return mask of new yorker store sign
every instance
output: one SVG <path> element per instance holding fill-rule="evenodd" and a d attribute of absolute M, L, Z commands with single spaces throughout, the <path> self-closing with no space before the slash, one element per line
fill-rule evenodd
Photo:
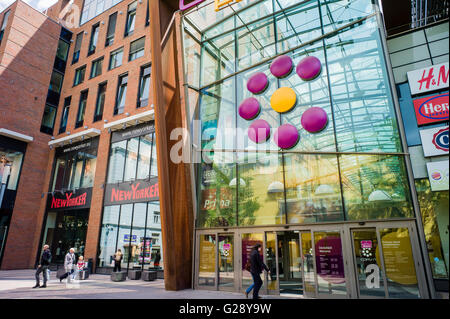
<path fill-rule="evenodd" d="M 47 210 L 57 211 L 62 210 L 82 209 L 90 207 L 92 194 L 92 188 L 86 188 L 80 189 L 67 191 L 63 193 L 57 191 L 52 194 L 49 194 L 47 201 Z"/>

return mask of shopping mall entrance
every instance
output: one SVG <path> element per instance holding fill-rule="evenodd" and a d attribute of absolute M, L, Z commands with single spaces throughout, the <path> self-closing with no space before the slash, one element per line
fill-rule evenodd
<path fill-rule="evenodd" d="M 287 229 L 283 227 L 262 230 L 256 229 L 240 229 L 224 233 L 211 230 L 197 232 L 196 242 L 195 289 L 223 290 L 243 292 L 252 282 L 251 274 L 244 269 L 253 246 L 257 243 L 263 244 L 263 258 L 271 273 L 264 272 L 264 283 L 260 293 L 294 297 L 327 298 L 428 298 L 423 266 L 419 256 L 419 246 L 413 221 L 391 222 L 372 222 L 348 224 L 333 224 L 295 227 L 291 226 Z"/>

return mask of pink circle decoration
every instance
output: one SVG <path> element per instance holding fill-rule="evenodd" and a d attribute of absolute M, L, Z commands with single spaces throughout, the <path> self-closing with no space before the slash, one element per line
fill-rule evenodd
<path fill-rule="evenodd" d="M 280 148 L 285 149 L 289 149 L 294 147 L 298 142 L 300 138 L 299 135 L 298 131 L 296 127 L 290 124 L 282 124 L 277 130 L 274 135 L 274 139 L 276 143 Z"/>
<path fill-rule="evenodd" d="M 262 93 L 268 86 L 268 79 L 265 73 L 261 72 L 259 72 L 251 76 L 247 83 L 247 88 L 251 93 L 256 94 Z"/>
<path fill-rule="evenodd" d="M 304 129 L 309 132 L 312 133 L 316 133 L 322 131 L 326 126 L 328 122 L 328 120 L 327 113 L 322 108 L 318 107 L 312 107 L 303 113 L 303 114 L 301 118 L 301 123 Z"/>
<path fill-rule="evenodd" d="M 322 67 L 320 60 L 318 58 L 311 56 L 309 56 L 301 60 L 297 66 L 296 71 L 300 78 L 307 81 L 309 80 L 313 80 L 315 78 L 320 74 Z"/>
<path fill-rule="evenodd" d="M 252 97 L 245 99 L 240 105 L 238 110 L 239 114 L 243 119 L 247 120 L 251 120 L 255 118 L 260 112 L 260 105 L 257 99 Z"/>
<path fill-rule="evenodd" d="M 271 129 L 269 124 L 265 120 L 259 119 L 260 120 L 255 120 L 250 126 L 248 130 L 248 133 L 249 139 L 256 143 L 261 143 L 267 141 L 270 135 L 270 131 Z"/>
<path fill-rule="evenodd" d="M 279 78 L 281 78 L 285 77 L 290 74 L 293 68 L 293 64 L 292 60 L 289 56 L 285 55 L 282 55 L 273 60 L 273 61 L 270 67 L 270 70 L 273 75 Z"/>

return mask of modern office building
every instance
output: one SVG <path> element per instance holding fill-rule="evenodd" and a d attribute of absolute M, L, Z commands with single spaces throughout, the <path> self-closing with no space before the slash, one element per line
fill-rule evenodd
<path fill-rule="evenodd" d="M 29 185 L 39 198 L 16 197 L 35 209 L 26 213 L 34 219 L 27 221 L 15 204 L 9 233 L 6 237 L 2 269 L 34 267 L 42 244 L 50 244 L 55 264 L 61 263 L 65 252 L 72 246 L 89 261 L 93 272 L 110 273 L 113 253 L 120 248 L 125 254 L 122 269 L 151 269 L 159 252 L 167 290 L 190 288 L 240 292 L 251 284 L 251 275 L 245 268 L 251 248 L 258 242 L 263 246 L 262 256 L 272 273 L 265 274 L 262 293 L 327 298 L 437 298 L 448 287 L 448 149 L 448 1 L 443 6 L 421 5 L 419 1 L 402 1 L 408 5 L 398 7 L 398 2 L 363 0 L 304 1 L 282 0 L 133 0 L 62 0 L 41 14 L 60 28 L 52 52 L 45 90 L 41 95 L 38 125 L 27 134 L 35 138 L 24 153 L 42 135 L 41 151 L 46 153 L 38 184 Z M 437 88 L 414 92 L 414 79 L 420 80 L 435 67 Z M 21 223 L 29 223 L 28 243 L 18 241 Z M 425 137 L 440 143 L 437 151 L 427 156 Z M 423 105 L 441 119 L 420 118 L 419 108 Z M 433 171 L 446 160 L 447 173 Z M 23 258 L 16 258 L 17 247 L 22 250 Z M 18 189 L 26 176 L 23 167 Z M 9 150 L 25 151 L 10 144 Z M 7 123 L 1 116 L 0 129 Z"/>

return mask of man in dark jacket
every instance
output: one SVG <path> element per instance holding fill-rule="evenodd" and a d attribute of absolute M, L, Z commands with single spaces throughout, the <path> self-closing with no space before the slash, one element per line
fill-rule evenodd
<path fill-rule="evenodd" d="M 250 272 L 253 278 L 254 285 L 253 290 L 253 299 L 259 299 L 259 291 L 263 283 L 260 276 L 264 268 L 268 273 L 270 271 L 269 270 L 267 266 L 263 263 L 260 253 L 261 249 L 261 244 L 257 243 L 251 252 L 250 257 L 250 261 L 251 265 L 250 268 Z"/>
<path fill-rule="evenodd" d="M 48 279 L 47 276 L 48 273 L 47 270 L 50 264 L 51 258 L 51 253 L 48 245 L 44 245 L 43 250 L 37 270 L 35 274 L 36 281 L 36 285 L 32 288 L 47 288 L 46 284 Z M 43 275 L 43 284 L 44 285 L 40 286 L 40 282 L 39 275 L 42 271 Z"/>

